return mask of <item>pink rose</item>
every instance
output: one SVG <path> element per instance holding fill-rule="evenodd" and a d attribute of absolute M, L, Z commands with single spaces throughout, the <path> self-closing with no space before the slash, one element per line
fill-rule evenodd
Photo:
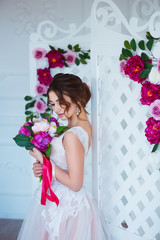
<path fill-rule="evenodd" d="M 44 48 L 37 48 L 35 49 L 34 49 L 32 53 L 33 53 L 33 55 L 36 60 L 40 60 L 40 59 L 44 58 L 47 52 Z"/>
<path fill-rule="evenodd" d="M 127 62 L 128 61 L 124 59 L 120 61 L 120 72 L 124 72 L 124 66 L 125 66 Z"/>
<path fill-rule="evenodd" d="M 30 122 L 26 122 L 20 129 L 18 133 L 21 134 L 23 134 L 27 136 L 28 138 L 31 134 L 31 132 L 26 128 L 24 127 L 27 126 L 32 125 L 32 123 Z"/>
<path fill-rule="evenodd" d="M 43 94 L 46 94 L 48 89 L 45 85 L 41 84 L 37 84 L 35 90 L 37 96 L 39 96 Z"/>
<path fill-rule="evenodd" d="M 149 105 L 157 99 L 160 99 L 160 85 L 156 84 L 153 84 L 147 81 L 146 81 L 142 84 L 141 91 L 141 98 L 140 100 L 143 105 Z"/>
<path fill-rule="evenodd" d="M 58 51 L 56 50 L 53 50 L 49 51 L 46 55 L 47 59 L 48 57 L 49 64 L 49 68 L 54 68 L 58 67 L 62 68 L 64 66 L 64 62 L 63 57 L 64 59 L 63 55 Z"/>
<path fill-rule="evenodd" d="M 160 120 L 160 100 L 158 100 L 160 99 L 156 100 L 152 103 L 151 103 L 150 107 L 150 111 L 152 116 L 155 120 Z"/>
<path fill-rule="evenodd" d="M 47 105 L 41 100 L 37 100 L 34 106 L 37 112 L 40 113 L 44 113 L 46 111 L 47 107 Z"/>
<path fill-rule="evenodd" d="M 52 75 L 51 77 L 50 70 L 47 68 L 43 69 L 37 69 L 38 81 L 42 84 L 46 86 L 49 86 L 52 80 Z"/>
<path fill-rule="evenodd" d="M 47 150 L 52 139 L 50 135 L 48 133 L 44 132 L 38 132 L 40 133 L 36 133 L 31 141 L 32 144 L 41 151 L 45 151 Z"/>
<path fill-rule="evenodd" d="M 66 63 L 69 64 L 74 64 L 75 62 L 76 56 L 74 52 L 72 51 L 68 51 L 68 52 L 64 54 L 65 60 L 66 58 Z"/>
<path fill-rule="evenodd" d="M 134 80 L 132 81 L 138 81 L 136 82 L 141 83 L 147 78 L 139 78 L 140 73 L 141 73 L 143 69 L 144 71 L 144 62 L 141 58 L 140 56 L 137 55 L 130 57 L 127 61 L 126 65 L 124 67 L 124 71 L 125 75 L 128 75 L 130 79 Z"/>
<path fill-rule="evenodd" d="M 147 127 L 145 130 L 145 135 L 147 138 L 147 139 L 150 143 L 151 144 L 158 144 L 160 141 L 160 121 L 155 120 L 153 117 L 151 117 L 146 121 Z"/>

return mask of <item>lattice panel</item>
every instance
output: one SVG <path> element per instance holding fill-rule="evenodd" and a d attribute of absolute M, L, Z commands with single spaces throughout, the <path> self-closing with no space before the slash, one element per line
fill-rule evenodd
<path fill-rule="evenodd" d="M 126 231 L 130 232 L 148 239 L 153 239 L 160 240 L 160 175 L 158 171 L 154 171 L 147 158 L 151 148 L 144 135 L 145 123 L 149 116 L 148 107 L 142 106 L 139 100 L 140 96 L 140 85 L 132 81 L 128 78 L 122 77 L 119 70 L 119 57 L 105 57 L 105 52 L 103 56 L 99 56 L 99 64 L 98 68 L 99 76 L 99 122 L 100 150 L 99 154 L 100 164 L 99 172 L 100 180 L 99 186 L 100 192 L 100 205 L 103 210 L 107 221 L 113 225 L 122 228 L 122 224 L 126 223 L 128 227 Z"/>

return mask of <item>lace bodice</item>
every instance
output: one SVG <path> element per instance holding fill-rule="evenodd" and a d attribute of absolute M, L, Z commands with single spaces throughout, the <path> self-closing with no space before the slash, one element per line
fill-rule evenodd
<path fill-rule="evenodd" d="M 68 170 L 66 158 L 65 153 L 65 151 L 62 144 L 62 140 L 65 133 L 69 131 L 73 132 L 79 139 L 81 142 L 83 146 L 85 151 L 85 155 L 87 154 L 88 150 L 88 134 L 83 128 L 79 126 L 76 126 L 71 128 L 65 132 L 60 136 L 58 137 L 54 137 L 51 143 L 52 144 L 52 148 L 50 156 L 50 159 L 54 161 L 56 165 L 65 170 Z"/>

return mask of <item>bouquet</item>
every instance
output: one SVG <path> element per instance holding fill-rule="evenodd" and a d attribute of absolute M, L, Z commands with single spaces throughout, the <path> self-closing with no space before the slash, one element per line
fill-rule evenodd
<path fill-rule="evenodd" d="M 52 201 L 56 202 L 57 206 L 59 202 L 59 201 L 55 194 L 53 192 L 51 188 L 52 170 L 52 166 L 48 157 L 50 156 L 51 147 L 52 145 L 50 144 L 52 139 L 56 136 L 63 132 L 66 129 L 68 129 L 68 126 L 60 126 L 57 120 L 49 115 L 48 119 L 47 117 L 40 119 L 31 119 L 31 121 L 26 122 L 20 129 L 17 135 L 13 138 L 17 145 L 21 147 L 25 147 L 27 149 L 25 150 L 30 150 L 34 148 L 35 147 L 40 150 L 43 154 L 43 178 L 42 189 L 41 204 L 45 205 L 46 199 L 47 198 Z M 50 191 L 51 196 L 50 197 L 47 193 L 48 188 Z M 41 181 L 42 180 L 42 176 L 41 175 L 40 180 Z"/>

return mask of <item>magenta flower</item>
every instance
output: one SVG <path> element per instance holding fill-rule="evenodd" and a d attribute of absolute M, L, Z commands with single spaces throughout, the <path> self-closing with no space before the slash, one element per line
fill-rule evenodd
<path fill-rule="evenodd" d="M 46 86 L 49 86 L 52 80 L 52 75 L 51 77 L 50 70 L 47 68 L 43 69 L 37 69 L 38 81 L 42 84 Z"/>
<path fill-rule="evenodd" d="M 20 129 L 18 133 L 21 134 L 23 134 L 27 136 L 28 138 L 31 134 L 31 132 L 26 128 L 24 127 L 27 126 L 32 125 L 32 123 L 30 122 L 26 122 Z"/>
<path fill-rule="evenodd" d="M 152 116 L 155 120 L 160 120 L 160 100 L 158 99 L 156 100 L 152 103 L 151 103 L 150 107 L 150 111 Z"/>
<path fill-rule="evenodd" d="M 124 67 L 124 71 L 125 75 L 128 75 L 130 79 L 134 80 L 132 81 L 138 81 L 136 82 L 141 83 L 146 79 L 144 78 L 139 78 L 140 73 L 141 73 L 143 69 L 144 71 L 144 61 L 142 60 L 140 56 L 137 55 L 130 57 L 127 61 L 126 65 Z"/>
<path fill-rule="evenodd" d="M 70 65 L 75 63 L 76 57 L 75 53 L 72 51 L 68 51 L 67 53 L 63 54 L 66 60 L 66 63 L 69 64 L 70 64 Z"/>
<path fill-rule="evenodd" d="M 48 133 L 44 132 L 39 132 L 37 133 L 36 133 L 31 141 L 32 144 L 41 151 L 45 151 L 47 150 L 52 139 L 50 135 Z"/>
<path fill-rule="evenodd" d="M 140 102 L 144 105 L 149 105 L 157 99 L 160 99 L 160 85 L 157 84 L 153 84 L 147 81 L 146 81 L 142 84 L 141 91 L 141 97 Z"/>
<path fill-rule="evenodd" d="M 158 59 L 157 64 L 158 71 L 160 74 L 160 59 Z"/>
<path fill-rule="evenodd" d="M 49 51 L 45 56 L 48 58 L 49 64 L 49 68 L 54 68 L 58 67 L 62 68 L 64 66 L 64 62 L 63 58 L 64 58 L 62 54 L 57 50 L 53 50 Z"/>
<path fill-rule="evenodd" d="M 47 52 L 44 48 L 37 48 L 35 49 L 34 49 L 32 53 L 33 53 L 33 55 L 36 60 L 40 60 L 40 59 L 44 58 Z"/>
<path fill-rule="evenodd" d="M 155 120 L 153 117 L 151 117 L 146 121 L 147 127 L 145 130 L 145 135 L 147 138 L 147 139 L 150 143 L 151 144 L 158 144 L 160 141 L 160 121 Z"/>
<path fill-rule="evenodd" d="M 37 84 L 35 90 L 37 96 L 39 96 L 43 94 L 46 94 L 48 89 L 45 85 L 41 84 Z"/>
<path fill-rule="evenodd" d="M 53 122 L 55 122 L 57 128 L 58 126 L 59 128 L 59 124 L 56 118 L 52 117 L 50 119 L 50 123 Z"/>
<path fill-rule="evenodd" d="M 120 61 L 120 72 L 124 72 L 124 66 L 125 66 L 127 62 L 128 61 L 124 59 Z"/>
<path fill-rule="evenodd" d="M 37 112 L 40 113 L 44 113 L 46 111 L 47 107 L 47 105 L 41 100 L 37 100 L 34 106 Z"/>

